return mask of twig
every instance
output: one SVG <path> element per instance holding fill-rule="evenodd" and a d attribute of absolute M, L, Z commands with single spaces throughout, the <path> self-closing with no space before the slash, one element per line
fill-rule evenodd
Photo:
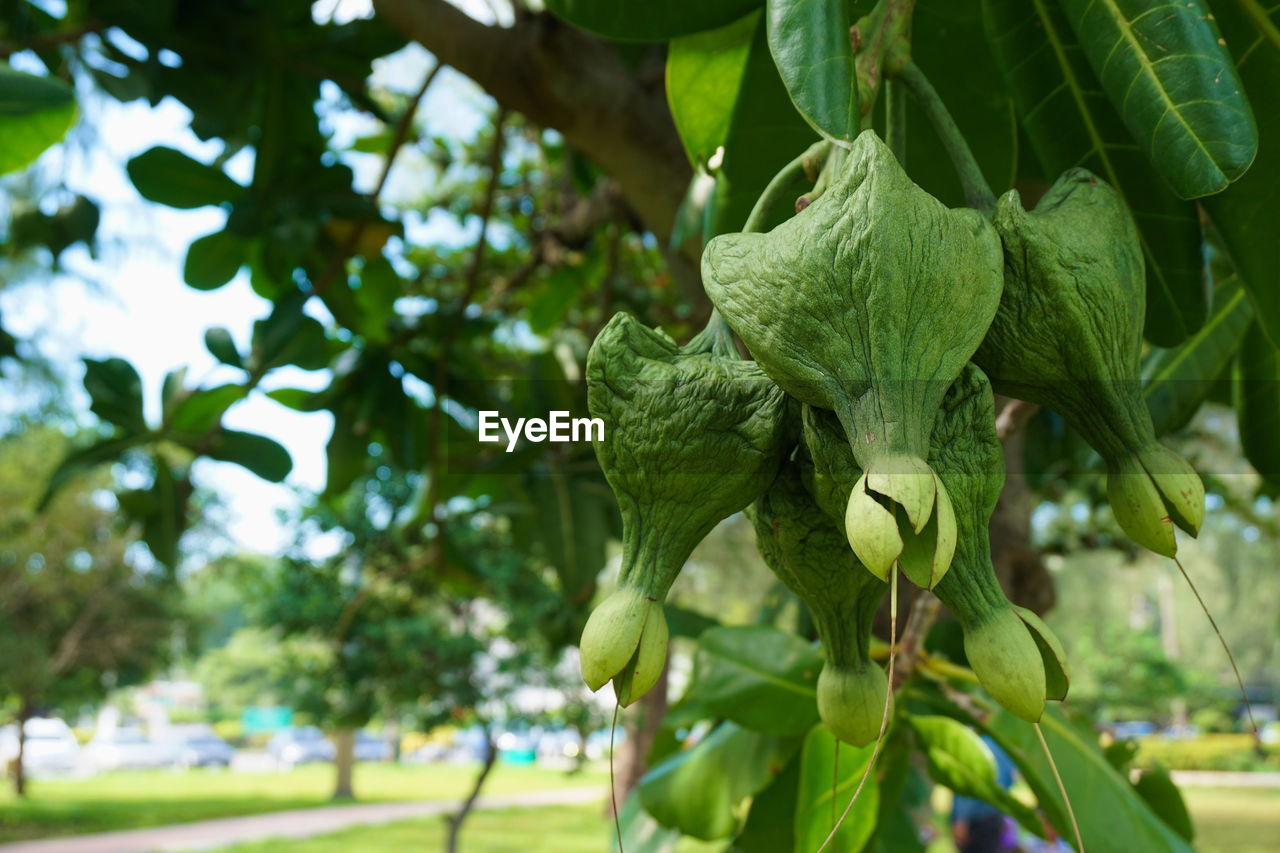
<path fill-rule="evenodd" d="M 770 210 L 778 203 L 795 181 L 808 174 L 810 168 L 815 160 L 829 150 L 831 143 L 825 140 L 815 144 L 787 164 L 772 178 L 756 201 L 743 227 L 744 232 L 759 232 L 767 220 Z"/>
<path fill-rule="evenodd" d="M 898 73 L 898 77 L 905 84 L 922 108 L 948 154 L 964 189 L 967 204 L 989 216 L 995 211 L 995 197 L 973 154 L 971 149 L 939 95 L 922 71 L 913 62 L 908 62 Z"/>
<path fill-rule="evenodd" d="M 923 649 L 925 640 L 940 611 L 941 601 L 929 591 L 922 590 L 914 601 L 898 648 L 895 680 L 890 688 L 896 691 L 907 681 L 913 672 Z"/>

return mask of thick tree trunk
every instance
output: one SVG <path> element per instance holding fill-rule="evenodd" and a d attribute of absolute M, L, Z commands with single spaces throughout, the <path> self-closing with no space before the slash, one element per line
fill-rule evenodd
<path fill-rule="evenodd" d="M 460 806 L 458 811 L 449 818 L 447 826 L 447 840 L 446 847 L 447 853 L 457 853 L 461 827 L 473 808 L 480 794 L 484 784 L 496 763 L 498 752 L 489 730 L 485 728 L 485 747 L 484 760 L 469 795 Z"/>
<path fill-rule="evenodd" d="M 335 747 L 335 784 L 333 799 L 354 799 L 353 783 L 355 731 L 351 729 L 343 729 L 333 734 L 333 740 Z"/>
<path fill-rule="evenodd" d="M 614 760 L 614 794 L 606 808 L 611 812 L 615 805 L 619 810 L 632 791 L 636 788 L 648 767 L 648 757 L 666 714 L 668 706 L 668 685 L 669 657 L 668 664 L 651 690 L 642 697 L 626 714 L 624 725 L 627 736 Z"/>
<path fill-rule="evenodd" d="M 1004 447 L 1006 475 L 1005 484 L 989 525 L 993 565 L 1003 588 L 1013 602 L 1041 614 L 1051 609 L 1056 601 L 1056 591 L 1041 554 L 1031 541 L 1031 515 L 1034 508 L 1034 495 L 1027 482 L 1024 458 L 1027 423 L 1039 408 L 1032 404 L 997 396 L 997 430 Z"/>
<path fill-rule="evenodd" d="M 27 791 L 25 768 L 25 723 L 33 715 L 30 705 L 24 702 L 19 711 L 16 722 L 17 752 L 13 768 L 13 776 L 15 795 L 20 798 L 25 798 Z"/>

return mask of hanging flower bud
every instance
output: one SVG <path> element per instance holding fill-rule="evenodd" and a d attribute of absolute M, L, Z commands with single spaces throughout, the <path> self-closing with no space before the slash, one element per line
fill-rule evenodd
<path fill-rule="evenodd" d="M 1110 505 L 1120 525 L 1137 543 L 1167 557 L 1176 554 L 1175 525 L 1195 536 L 1204 517 L 1204 489 L 1200 478 L 1186 462 L 1157 442 L 1142 390 L 1139 367 L 1145 307 L 1143 258 L 1137 230 L 1122 200 L 1112 188 L 1084 169 L 1072 169 L 1063 174 L 1031 212 L 1024 209 L 1016 190 L 1001 197 L 994 222 L 1005 247 L 1005 291 L 1000 307 L 976 358 L 1000 393 L 1045 405 L 1062 415 L 1107 462 Z"/>
<path fill-rule="evenodd" d="M 598 459 L 619 504 L 623 525 L 623 551 L 618 590 L 590 616 L 580 648 L 583 677 L 594 690 L 613 678 L 620 703 L 626 705 L 643 695 L 656 680 L 666 659 L 667 631 L 661 608 L 671 585 L 695 546 L 723 519 L 741 510 L 768 487 L 789 444 L 783 436 L 787 398 L 754 363 L 738 359 L 727 330 L 715 318 L 706 330 L 682 349 L 661 331 L 645 327 L 629 315 L 617 314 L 593 343 L 587 362 L 588 401 L 591 414 L 604 422 L 603 438 L 595 444 Z"/>
<path fill-rule="evenodd" d="M 828 189 L 801 212 L 768 233 L 728 234 L 713 239 L 703 255 L 703 277 L 709 295 L 764 369 L 788 394 L 809 405 L 835 411 L 865 479 L 852 493 L 845 521 L 849 542 L 869 570 L 884 578 L 896 560 L 922 586 L 934 585 L 949 564 L 954 543 L 954 518 L 944 489 L 926 462 L 933 421 L 944 393 L 979 344 L 999 301 L 1002 281 L 1000 244 L 992 227 L 976 210 L 950 210 L 912 182 L 888 148 L 870 131 L 858 136 L 839 174 Z"/>
<path fill-rule="evenodd" d="M 839 739 L 863 747 L 878 738 L 884 718 L 889 685 L 884 672 L 870 656 L 871 630 L 877 608 L 889 587 L 865 571 L 847 546 L 843 534 L 819 508 L 803 484 L 799 463 L 786 464 L 771 488 L 757 500 L 750 512 L 756 532 L 759 550 L 772 571 L 808 606 L 822 642 L 825 663 L 817 684 L 817 705 L 823 722 Z"/>

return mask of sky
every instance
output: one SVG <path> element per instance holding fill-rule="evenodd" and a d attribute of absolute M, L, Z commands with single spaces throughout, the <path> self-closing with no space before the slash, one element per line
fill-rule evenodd
<path fill-rule="evenodd" d="M 201 293 L 182 282 L 184 248 L 197 237 L 221 229 L 227 213 L 217 208 L 177 210 L 146 202 L 136 193 L 123 168 L 130 158 L 158 144 L 173 147 L 207 163 L 221 151 L 219 142 L 200 142 L 189 129 L 190 112 L 171 98 L 153 108 L 143 100 L 126 104 L 93 96 L 82 98 L 82 118 L 65 143 L 45 153 L 35 167 L 66 187 L 40 202 L 49 211 L 79 192 L 97 201 L 103 213 L 95 258 L 80 244 L 63 253 L 58 275 L 0 291 L 0 310 L 8 330 L 20 338 L 34 338 L 41 352 L 66 374 L 76 408 L 87 411 L 88 399 L 80 384 L 83 357 L 128 359 L 141 374 L 149 420 L 158 421 L 160 386 L 168 371 L 187 366 L 188 384 L 214 385 L 243 378 L 240 371 L 218 364 L 202 345 L 205 329 L 225 326 L 245 351 L 253 321 L 266 315 L 271 305 L 251 291 L 245 270 L 221 289 Z M 230 409 L 223 421 L 227 427 L 265 434 L 285 445 L 293 459 L 293 471 L 284 484 L 269 484 L 236 465 L 202 459 L 194 469 L 196 484 L 220 492 L 226 511 L 227 548 L 275 553 L 292 539 L 277 517 L 279 510 L 298 504 L 297 490 L 316 491 L 325 482 L 324 448 L 333 427 L 329 413 L 297 413 L 266 398 L 265 392 L 278 387 L 319 388 L 327 385 L 327 372 L 284 368 L 273 371 L 256 394 Z M 469 80 L 447 69 L 440 74 L 419 109 L 429 133 L 469 137 L 482 125 L 488 110 L 487 99 Z M 400 91 L 414 91 L 435 61 L 425 50 L 413 45 L 374 64 L 374 83 Z M 449 216 L 416 214 L 406 226 L 414 242 L 466 240 L 468 235 Z M 343 20 L 372 13 L 368 0 L 323 0 L 315 5 L 318 18 Z M 367 116 L 337 115 L 333 121 L 337 148 L 379 127 Z M 375 155 L 349 154 L 359 189 L 370 189 L 382 164 Z M 242 151 L 228 162 L 227 173 L 245 184 L 252 174 L 252 151 Z M 492 14 L 484 4 L 463 3 L 475 17 L 492 20 Z M 397 179 L 393 169 L 385 200 L 396 201 Z M 320 320 L 330 319 L 315 299 L 308 308 Z M 412 169 L 413 152 L 407 148 L 399 160 Z M 108 34 L 116 45 L 128 50 L 127 40 Z M 21 69 L 24 58 L 19 53 L 11 61 Z M 327 97 L 336 98 L 336 87 L 328 87 Z"/>

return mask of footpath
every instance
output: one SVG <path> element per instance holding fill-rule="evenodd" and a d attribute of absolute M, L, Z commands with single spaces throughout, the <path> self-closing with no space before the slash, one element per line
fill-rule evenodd
<path fill-rule="evenodd" d="M 298 839 L 339 831 L 350 827 L 382 824 L 401 820 L 441 815 L 458 808 L 453 801 L 357 804 L 321 807 L 137 829 L 0 844 L 0 853 L 167 853 L 171 851 L 209 850 L 233 844 L 271 839 Z M 589 787 L 482 797 L 474 808 L 484 810 L 586 804 L 602 801 L 607 792 L 602 787 Z"/>

